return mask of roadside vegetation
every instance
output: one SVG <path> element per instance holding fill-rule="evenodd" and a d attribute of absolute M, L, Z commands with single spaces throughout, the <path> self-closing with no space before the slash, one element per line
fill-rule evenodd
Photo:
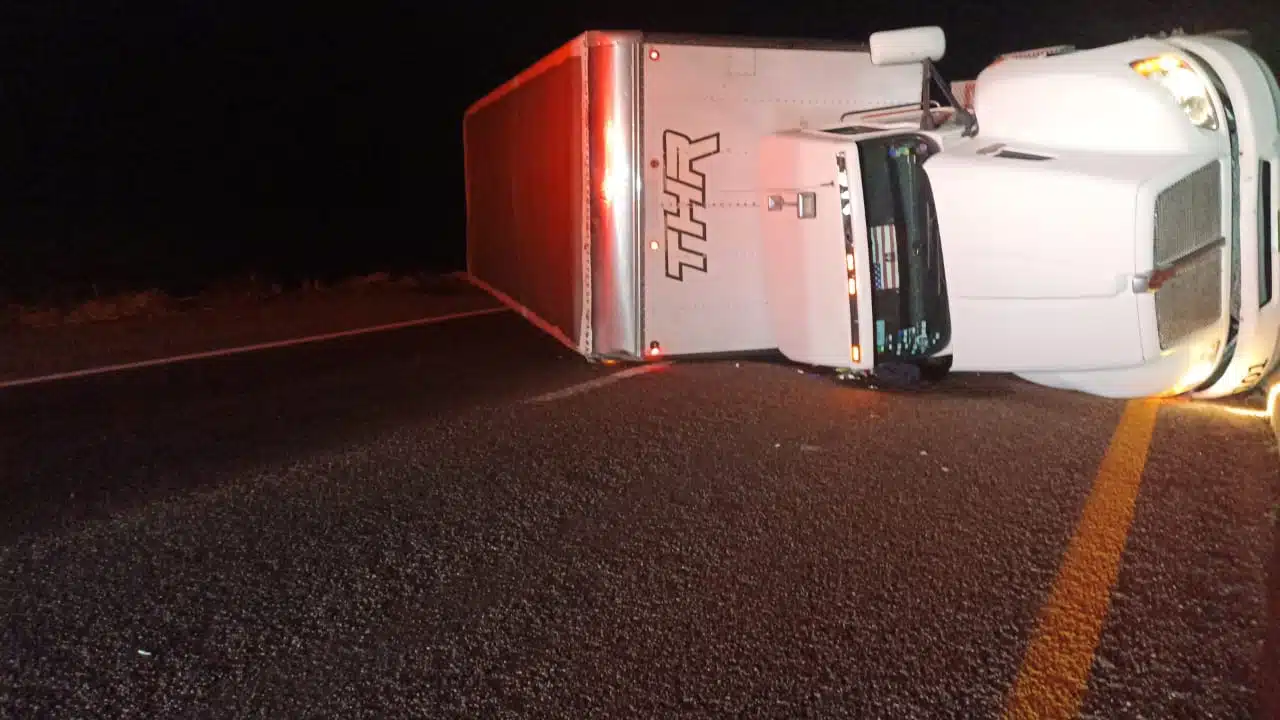
<path fill-rule="evenodd" d="M 77 302 L 28 304 L 14 303 L 0 303 L 0 327 L 35 329 L 108 322 L 130 318 L 161 317 L 187 312 L 286 299 L 300 299 L 309 295 L 401 289 L 405 290 L 428 289 L 438 281 L 432 275 L 395 275 L 385 272 L 377 272 L 366 275 L 353 276 L 327 284 L 309 279 L 290 288 L 252 274 L 212 284 L 201 293 L 190 297 L 175 297 L 157 289 L 97 296 Z"/>

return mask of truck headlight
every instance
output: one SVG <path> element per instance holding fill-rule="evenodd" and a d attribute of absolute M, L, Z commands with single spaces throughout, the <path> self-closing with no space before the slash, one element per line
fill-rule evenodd
<path fill-rule="evenodd" d="M 1131 67 L 1142 76 L 1154 81 L 1170 93 L 1186 114 L 1192 124 L 1203 129 L 1215 130 L 1219 127 L 1218 118 L 1207 85 L 1185 60 L 1175 55 L 1166 54 L 1131 62 Z"/>

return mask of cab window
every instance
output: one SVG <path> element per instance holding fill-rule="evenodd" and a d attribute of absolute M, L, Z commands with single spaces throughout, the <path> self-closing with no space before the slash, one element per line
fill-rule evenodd
<path fill-rule="evenodd" d="M 858 143 L 870 252 L 873 292 L 872 300 L 877 358 L 907 360 L 932 356 L 950 342 L 950 322 L 940 237 L 931 187 L 923 168 L 924 161 L 938 150 L 930 138 L 914 134 L 870 139 Z"/>

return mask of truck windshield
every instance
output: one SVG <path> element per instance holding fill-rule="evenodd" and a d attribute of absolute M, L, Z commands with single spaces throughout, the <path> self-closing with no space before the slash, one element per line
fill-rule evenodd
<path fill-rule="evenodd" d="M 873 287 L 872 302 L 877 360 L 910 360 L 928 357 L 943 349 L 950 342 L 950 321 L 940 236 L 931 188 L 922 163 L 939 149 L 928 136 L 910 134 L 870 139 L 858 143 L 870 252 Z"/>

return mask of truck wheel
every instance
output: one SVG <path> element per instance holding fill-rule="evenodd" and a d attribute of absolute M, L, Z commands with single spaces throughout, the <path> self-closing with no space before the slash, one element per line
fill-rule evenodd
<path fill-rule="evenodd" d="M 933 383 L 939 382 L 946 378 L 950 372 L 952 365 L 952 356 L 945 356 L 929 358 L 919 361 L 919 365 L 922 379 L 928 382 Z"/>

